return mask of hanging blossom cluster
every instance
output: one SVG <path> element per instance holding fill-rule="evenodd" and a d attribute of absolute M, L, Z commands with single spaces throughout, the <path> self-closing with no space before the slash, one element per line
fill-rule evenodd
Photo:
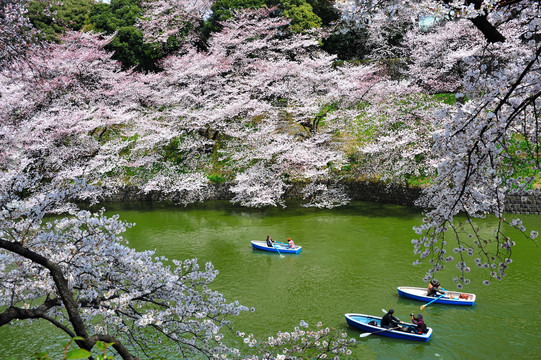
<path fill-rule="evenodd" d="M 352 199 L 347 195 L 346 191 L 341 184 L 334 184 L 311 184 L 303 188 L 302 194 L 304 200 L 311 200 L 304 207 L 308 207 L 331 208 L 346 205 Z"/>
<path fill-rule="evenodd" d="M 32 24 L 26 16 L 28 11 L 26 1 L 5 1 L 0 7 L 0 71 L 9 66 L 13 60 L 24 56 L 29 48 L 35 50 L 40 47 L 39 42 L 36 42 L 36 36 L 39 32 Z"/>
<path fill-rule="evenodd" d="M 460 261 L 457 267 L 463 276 L 455 279 L 459 288 L 470 281 L 464 275 L 469 269 L 463 255 L 476 256 L 474 260 L 478 267 L 486 269 L 492 279 L 501 280 L 506 274 L 514 243 L 506 233 L 506 227 L 514 227 L 531 239 L 520 221 L 507 221 L 503 215 L 506 196 L 518 193 L 536 195 L 530 186 L 538 180 L 540 165 L 538 159 L 539 115 L 536 109 L 540 106 L 541 85 L 539 68 L 541 45 L 532 39 L 533 34 L 541 32 L 540 7 L 532 4 L 532 8 L 524 9 L 520 17 L 514 17 L 512 11 L 495 13 L 493 22 L 503 21 L 499 29 L 506 38 L 506 42 L 487 44 L 477 53 L 464 59 L 468 69 L 463 79 L 463 90 L 469 100 L 450 111 L 441 112 L 439 124 L 441 130 L 435 133 L 434 151 L 439 158 L 437 179 L 427 192 L 422 204 L 428 210 L 425 224 L 419 228 L 426 232 L 420 243 L 434 255 L 431 259 L 434 265 L 427 277 L 442 269 L 441 253 L 436 250 L 445 246 L 447 237 L 446 233 L 452 229 L 452 238 L 459 244 L 458 251 Z M 465 213 L 468 219 L 492 213 L 500 220 L 498 226 L 494 231 L 491 239 L 476 228 L 473 221 L 468 221 L 462 226 L 453 224 L 454 216 L 460 212 Z"/>
<path fill-rule="evenodd" d="M 301 320 L 299 326 L 295 327 L 293 332 L 279 332 L 274 336 L 270 336 L 264 341 L 257 341 L 252 334 L 239 333 L 238 335 L 244 337 L 244 342 L 248 347 L 256 349 L 259 354 L 246 357 L 245 359 L 254 360 L 275 359 L 275 360 L 298 359 L 314 358 L 321 359 L 328 359 L 326 358 L 338 359 L 343 355 L 348 356 L 352 354 L 351 348 L 357 345 L 355 338 L 348 338 L 346 333 L 323 326 L 321 322 L 317 324 L 316 329 L 310 329 L 309 324 Z"/>
<path fill-rule="evenodd" d="M 450 78 L 452 87 L 460 91 L 456 94 L 457 104 L 440 107 L 433 122 L 430 153 L 436 176 L 424 193 L 418 204 L 426 210 L 423 224 L 415 228 L 420 238 L 412 240 L 414 251 L 419 257 L 413 264 L 430 263 L 424 281 L 429 280 L 453 261 L 462 276 L 454 278 L 459 288 L 471 282 L 467 275 L 474 266 L 486 270 L 490 278 L 483 282 L 488 285 L 492 279 L 502 280 L 511 262 L 512 247 L 517 243 L 508 236 L 510 227 L 521 231 L 526 239 L 536 239 L 537 231 L 528 231 L 520 222 L 507 220 L 504 216 L 506 197 L 519 193 L 525 202 L 529 196 L 537 196 L 536 184 L 539 180 L 539 109 L 541 105 L 541 87 L 540 56 L 541 10 L 539 2 L 524 0 L 509 2 L 487 1 L 480 2 L 460 1 L 422 1 L 416 4 L 414 15 L 435 17 L 441 22 L 427 32 L 414 28 L 405 36 L 412 49 L 412 63 L 408 70 L 411 78 L 419 80 L 418 86 L 441 90 Z M 400 9 L 409 5 L 407 1 L 392 1 L 382 4 L 376 1 L 341 2 L 342 7 L 346 6 L 345 16 L 355 18 L 359 14 L 373 15 L 378 12 L 400 17 Z M 499 220 L 496 228 L 489 231 L 479 228 L 475 219 L 492 214 Z M 432 64 L 423 64 L 423 58 L 435 58 Z M 455 218 L 459 214 L 464 214 L 466 221 Z"/>

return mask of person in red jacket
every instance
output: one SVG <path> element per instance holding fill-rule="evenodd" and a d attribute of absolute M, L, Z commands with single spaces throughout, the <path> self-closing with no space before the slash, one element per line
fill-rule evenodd
<path fill-rule="evenodd" d="M 420 334 L 426 333 L 429 330 L 424 322 L 423 316 L 422 314 L 418 314 L 416 318 L 413 313 L 410 314 L 412 322 L 417 326 L 414 329 L 411 325 L 408 331 L 413 332 Z"/>

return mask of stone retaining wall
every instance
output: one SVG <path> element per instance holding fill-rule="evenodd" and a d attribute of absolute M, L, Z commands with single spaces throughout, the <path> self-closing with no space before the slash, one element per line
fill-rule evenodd
<path fill-rule="evenodd" d="M 526 214 L 541 214 L 541 196 L 529 195 L 524 196 L 520 195 L 508 195 L 505 208 L 507 213 Z"/>
<path fill-rule="evenodd" d="M 381 183 L 369 182 L 350 182 L 342 184 L 346 186 L 346 192 L 352 200 L 394 204 L 408 206 L 414 206 L 415 200 L 421 195 L 421 188 L 395 185 L 389 185 Z M 133 187 L 127 187 L 118 191 L 117 193 L 106 198 L 105 201 L 127 201 L 178 202 L 182 194 L 157 192 L 143 193 L 137 188 Z M 527 195 L 528 196 L 512 195 L 507 198 L 506 209 L 506 213 L 529 214 L 541 214 L 541 196 Z M 234 195 L 229 190 L 229 184 L 213 184 L 208 188 L 207 200 L 231 200 Z M 295 184 L 286 191 L 285 197 L 292 200 L 301 199 L 303 184 Z"/>

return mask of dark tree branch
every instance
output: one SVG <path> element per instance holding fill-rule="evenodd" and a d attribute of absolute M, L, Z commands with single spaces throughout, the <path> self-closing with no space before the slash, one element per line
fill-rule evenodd
<path fill-rule="evenodd" d="M 104 334 L 97 334 L 90 337 L 88 343 L 93 347 L 96 343 L 98 341 L 109 343 L 113 343 L 113 347 L 122 358 L 124 360 L 139 360 L 139 358 L 133 356 L 130 352 L 119 340 L 112 336 Z"/>
<path fill-rule="evenodd" d="M 61 304 L 59 298 L 52 299 L 48 299 L 42 304 L 39 307 L 31 309 L 26 309 L 14 307 L 12 306 L 3 311 L 0 315 L 0 326 L 6 325 L 13 320 L 23 320 L 28 319 L 43 318 L 45 313 L 50 309 Z"/>
<path fill-rule="evenodd" d="M 485 15 L 478 16 L 472 19 L 470 19 L 474 26 L 478 28 L 483 34 L 485 38 L 489 43 L 502 42 L 506 40 L 504 36 L 498 31 L 494 25 L 489 22 L 485 13 Z M 464 4 L 469 5 L 474 4 L 475 9 L 480 10 L 483 0 L 466 0 Z M 442 0 L 442 2 L 448 5 L 453 1 L 450 0 Z"/>
<path fill-rule="evenodd" d="M 470 20 L 474 25 L 476 27 L 482 32 L 485 38 L 489 43 L 504 42 L 506 39 L 496 28 L 494 25 L 489 22 L 486 16 L 479 16 Z"/>
<path fill-rule="evenodd" d="M 138 358 L 132 355 L 127 348 L 124 347 L 120 341 L 113 337 L 108 335 L 95 335 L 89 338 L 86 331 L 86 327 L 78 312 L 78 304 L 73 297 L 73 293 L 69 287 L 68 282 L 65 278 L 59 265 L 21 245 L 20 243 L 0 239 L 0 249 L 4 249 L 19 255 L 32 261 L 48 269 L 56 285 L 60 298 L 47 299 L 43 304 L 36 308 L 32 309 L 26 309 L 10 307 L 0 314 L 0 326 L 4 325 L 15 319 L 21 320 L 35 318 L 42 318 L 50 322 L 65 332 L 71 337 L 80 336 L 86 341 L 76 340 L 78 346 L 89 351 L 94 347 L 97 341 L 102 341 L 110 343 L 114 343 L 113 347 L 124 360 L 138 360 Z M 68 314 L 69 320 L 74 328 L 74 332 L 59 322 L 45 314 L 51 307 L 63 305 Z"/>
<path fill-rule="evenodd" d="M 67 279 L 63 275 L 61 267 L 38 253 L 34 252 L 18 243 L 0 239 L 0 248 L 7 250 L 13 253 L 17 254 L 38 264 L 49 270 L 63 304 L 67 312 L 69 320 L 73 327 L 76 335 L 87 339 L 88 337 L 85 324 L 84 323 L 78 312 L 78 305 L 73 297 L 73 293 L 69 287 Z M 80 347 L 90 351 L 91 347 L 89 348 L 85 341 L 78 340 L 77 342 Z"/>

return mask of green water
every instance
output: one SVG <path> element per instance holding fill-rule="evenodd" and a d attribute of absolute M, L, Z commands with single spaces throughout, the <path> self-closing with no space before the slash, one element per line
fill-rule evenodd
<path fill-rule="evenodd" d="M 297 208 L 255 210 L 234 207 L 224 203 L 209 203 L 197 207 L 160 207 L 145 205 L 116 206 L 110 213 L 119 213 L 123 220 L 137 224 L 125 234 L 131 246 L 139 250 L 155 249 L 157 254 L 177 259 L 198 258 L 200 263 L 211 261 L 220 272 L 212 288 L 224 294 L 229 301 L 239 300 L 242 304 L 257 309 L 232 320 L 235 328 L 264 338 L 279 331 L 291 331 L 302 319 L 314 326 L 319 320 L 326 326 L 337 328 L 360 340 L 352 358 L 375 359 L 539 359 L 541 294 L 541 250 L 530 241 L 516 237 L 517 245 L 513 251 L 514 261 L 504 281 L 482 286 L 482 273 L 472 272 L 472 283 L 465 291 L 478 294 L 475 307 L 457 307 L 432 304 L 423 310 L 425 322 L 435 330 L 428 344 L 387 338 L 374 335 L 361 339 L 358 331 L 347 326 L 343 313 L 354 312 L 381 315 L 381 308 L 394 308 L 398 318 L 407 319 L 410 312 L 418 313 L 422 303 L 397 297 L 396 286 L 423 286 L 424 268 L 411 266 L 415 258 L 410 240 L 416 236 L 411 227 L 420 223 L 421 215 L 418 209 L 370 203 L 356 203 L 344 208 L 329 210 Z M 49 326 L 34 326 L 26 328 L 0 328 L 0 358 L 28 354 L 61 336 Z M 277 254 L 253 250 L 249 240 L 264 240 L 267 234 L 280 242 L 291 236 L 303 249 L 299 255 L 286 254 L 282 259 Z M 446 272 L 437 276 L 444 288 L 455 289 L 452 280 L 456 273 Z M 541 229 L 541 216 L 521 216 L 526 226 Z M 481 227 L 488 227 L 492 220 L 485 220 Z"/>

